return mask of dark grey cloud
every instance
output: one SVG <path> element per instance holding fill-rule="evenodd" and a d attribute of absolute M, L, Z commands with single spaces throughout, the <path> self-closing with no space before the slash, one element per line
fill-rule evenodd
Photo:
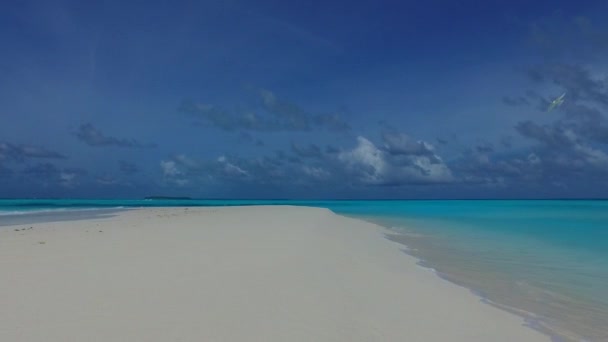
<path fill-rule="evenodd" d="M 350 124 L 344 120 L 340 114 L 334 113 L 332 114 L 321 114 L 313 116 L 313 124 L 317 126 L 326 128 L 331 131 L 338 132 L 346 132 L 351 130 Z"/>
<path fill-rule="evenodd" d="M 276 120 L 282 123 L 287 130 L 302 131 L 310 130 L 312 127 L 312 117 L 298 105 L 294 103 L 280 99 L 272 92 L 268 90 L 262 89 L 259 92 L 261 98 L 262 106 L 266 111 L 276 118 Z"/>
<path fill-rule="evenodd" d="M 549 97 L 544 97 L 534 90 L 530 89 L 525 91 L 525 96 L 526 97 L 522 96 L 518 98 L 525 98 L 529 105 L 536 109 L 540 111 L 546 111 L 550 103 L 554 99 Z M 537 71 L 529 71 L 528 76 L 536 83 L 543 83 L 543 78 L 534 80 L 533 77 L 537 77 L 541 73 Z M 562 94 L 553 94 L 553 96 L 557 96 Z M 537 76 L 530 76 L 535 75 Z"/>
<path fill-rule="evenodd" d="M 469 150 L 462 157 L 449 164 L 458 178 L 459 182 L 466 184 L 488 185 L 493 187 L 518 186 L 528 183 L 541 181 L 543 178 L 543 169 L 539 158 L 535 153 L 528 151 L 523 151 L 518 154 L 504 154 L 496 153 L 492 154 L 480 153 L 474 150 Z"/>
<path fill-rule="evenodd" d="M 257 158 L 260 160 L 260 164 L 262 165 L 266 165 L 270 166 L 274 168 L 278 168 L 282 167 L 286 164 L 284 160 L 280 157 L 278 153 L 272 156 L 264 156 L 260 158 Z"/>
<path fill-rule="evenodd" d="M 200 124 L 207 124 L 221 129 L 227 131 L 245 130 L 270 131 L 279 130 L 279 125 L 275 122 L 269 122 L 252 112 L 246 113 L 238 113 L 236 114 L 212 105 L 198 104 L 191 101 L 185 101 L 179 106 L 178 111 L 192 116 L 198 119 L 204 120 Z"/>
<path fill-rule="evenodd" d="M 515 128 L 524 137 L 535 140 L 552 149 L 558 149 L 571 148 L 577 143 L 573 139 L 572 132 L 569 132 L 567 128 L 563 127 L 558 123 L 551 125 L 540 125 L 528 120 L 528 121 L 519 122 Z"/>
<path fill-rule="evenodd" d="M 564 132 L 573 132 L 580 139 L 598 142 L 604 144 L 608 143 L 608 121 L 603 113 L 608 107 L 608 84 L 605 78 L 594 77 L 592 72 L 580 65 L 574 64 L 554 64 L 552 65 L 536 66 L 531 73 L 536 81 L 543 82 L 550 82 L 558 86 L 566 93 L 565 102 L 560 108 L 560 112 L 566 114 L 565 118 L 556 116 L 553 128 L 547 127 L 542 128 L 531 122 L 523 122 L 518 124 L 516 128 L 519 133 L 526 137 L 546 141 L 551 140 L 555 144 L 568 142 L 564 137 Z M 528 96 L 537 101 L 539 109 L 545 111 L 552 97 L 544 98 L 534 91 L 530 90 Z"/>
<path fill-rule="evenodd" d="M 45 163 L 39 163 L 25 167 L 20 174 L 24 180 L 30 183 L 37 183 L 46 186 L 60 186 L 69 188 L 78 185 L 81 177 L 87 175 L 86 170 L 79 168 L 60 168 L 53 164 L 47 162 Z"/>
<path fill-rule="evenodd" d="M 296 163 L 301 163 L 302 159 L 293 154 L 291 154 L 282 150 L 276 150 L 274 156 L 270 157 L 273 158 L 278 162 L 284 164 L 291 163 L 295 164 Z"/>
<path fill-rule="evenodd" d="M 323 153 L 322 149 L 318 146 L 314 144 L 310 144 L 305 146 L 297 144 L 292 142 L 291 145 L 291 149 L 295 155 L 301 158 L 323 158 Z"/>
<path fill-rule="evenodd" d="M 57 152 L 49 150 L 43 147 L 31 145 L 17 144 L 13 144 L 5 142 L 0 142 L 0 161 L 7 161 L 22 162 L 28 159 L 66 159 L 65 156 Z"/>
<path fill-rule="evenodd" d="M 121 180 L 111 175 L 102 175 L 96 177 L 95 180 L 96 183 L 103 186 L 110 186 L 114 185 L 121 184 Z"/>
<path fill-rule="evenodd" d="M 464 184 L 479 186 L 486 186 L 529 191 L 538 186 L 552 188 L 552 183 L 567 180 L 571 176 L 571 172 L 567 171 L 563 164 L 577 154 L 578 139 L 574 136 L 567 129 L 556 124 L 548 125 L 540 125 L 530 121 L 519 122 L 516 128 L 520 135 L 528 139 L 535 144 L 524 148 L 515 149 L 509 144 L 505 145 L 504 138 L 499 142 L 509 150 L 497 150 L 492 143 L 482 143 L 468 149 L 459 157 L 449 163 L 458 181 Z"/>
<path fill-rule="evenodd" d="M 432 146 L 424 141 L 416 141 L 401 133 L 390 133 L 384 141 L 384 147 L 379 147 L 369 140 L 363 137 L 358 137 L 357 146 L 350 150 L 344 150 L 339 154 L 338 158 L 349 177 L 360 184 L 370 185 L 395 186 L 410 184 L 434 184 L 449 183 L 454 181 L 450 168 L 444 163 L 440 157 L 432 152 Z"/>
<path fill-rule="evenodd" d="M 379 145 L 361 136 L 353 148 L 322 147 L 314 144 L 305 145 L 291 144 L 288 151 L 277 151 L 273 155 L 250 159 L 234 156 L 222 156 L 214 160 L 197 160 L 184 156 L 174 156 L 163 162 L 163 172 L 169 181 L 180 185 L 219 184 L 240 186 L 321 186 L 334 189 L 386 186 L 425 185 L 442 184 L 446 186 L 485 186 L 508 189 L 535 189 L 540 186 L 553 187 L 588 175 L 598 175 L 608 170 L 608 156 L 600 150 L 590 147 L 580 135 L 581 118 L 568 115 L 566 119 L 549 124 L 540 124 L 530 121 L 524 121 L 517 124 L 514 130 L 533 144 L 525 148 L 513 148 L 510 137 L 474 145 L 461 156 L 446 162 L 436 153 L 432 145 L 399 132 L 384 133 Z M 597 115 L 589 113 L 582 116 L 588 120 L 599 120 Z M 510 147 L 507 152 L 497 147 Z M 575 125 L 567 120 L 580 123 Z"/>
<path fill-rule="evenodd" d="M 564 102 L 559 109 L 548 114 L 554 120 L 549 123 L 537 123 L 530 120 L 519 122 L 514 130 L 532 144 L 524 149 L 511 149 L 512 153 L 508 160 L 525 160 L 526 154 L 534 156 L 523 174 L 532 174 L 543 175 L 536 182 L 553 182 L 550 184 L 579 184 L 585 180 L 592 181 L 599 181 L 604 178 L 608 168 L 608 156 L 605 150 L 608 143 L 608 124 L 604 112 L 608 107 L 608 80 L 594 69 L 595 62 L 608 59 L 608 31 L 605 26 L 594 25 L 587 17 L 566 18 L 560 15 L 554 15 L 546 18 L 535 24 L 532 30 L 533 41 L 545 55 L 546 64 L 533 66 L 527 72 L 527 76 L 537 88 L 528 90 L 525 95 L 540 111 L 546 111 L 550 102 L 562 93 L 566 93 Z M 504 160 L 494 155 L 489 156 L 491 161 Z"/>
<path fill-rule="evenodd" d="M 384 143 L 384 147 L 387 152 L 392 155 L 415 155 L 422 156 L 434 154 L 432 145 L 429 144 L 423 141 L 418 141 L 414 140 L 406 134 L 402 133 L 396 133 L 392 132 L 382 134 L 382 138 Z"/>
<path fill-rule="evenodd" d="M 555 118 L 554 122 L 541 124 L 528 120 L 517 123 L 514 128 L 518 135 L 526 139 L 529 144 L 525 147 L 513 148 L 513 137 L 502 137 L 496 144 L 486 143 L 475 145 L 448 164 L 458 182 L 475 186 L 488 186 L 502 188 L 508 191 L 546 191 L 560 187 L 571 187 L 576 188 L 588 181 L 600 182 L 608 171 L 608 155 L 598 143 L 606 143 L 607 121 L 597 108 L 580 104 L 591 102 L 601 106 L 600 97 L 582 96 L 570 99 L 570 103 L 559 112 L 564 115 L 550 114 Z M 593 94 L 593 91 L 586 90 L 586 94 Z M 498 149 L 494 146 L 500 146 L 507 149 Z"/>
<path fill-rule="evenodd" d="M 62 169 L 63 172 L 71 173 L 75 174 L 79 176 L 85 176 L 89 174 L 89 172 L 85 169 L 78 167 L 67 167 Z"/>
<path fill-rule="evenodd" d="M 270 132 L 287 131 L 300 132 L 310 131 L 316 128 L 325 129 L 336 132 L 345 132 L 350 130 L 350 126 L 338 113 L 326 114 L 314 114 L 305 110 L 295 103 L 278 98 L 274 93 L 268 90 L 262 89 L 258 91 L 260 102 L 259 108 L 231 111 L 212 105 L 195 103 L 194 101 L 185 101 L 179 106 L 178 111 L 187 114 L 200 120 L 199 125 L 209 125 L 227 131 L 251 131 Z"/>
<path fill-rule="evenodd" d="M 568 184 L 583 179 L 594 179 L 594 177 L 603 177 L 608 170 L 608 155 L 605 151 L 605 146 L 608 142 L 608 121 L 597 107 L 588 106 L 582 103 L 594 103 L 598 105 L 603 105 L 601 97 L 583 96 L 573 99 L 564 109 L 565 117 L 557 117 L 552 124 L 538 124 L 528 120 L 518 123 L 515 128 L 518 133 L 536 143 L 533 148 L 540 161 L 545 177 L 560 181 L 560 183 Z M 595 93 L 587 89 L 588 94 Z M 585 97 L 586 101 L 580 98 Z"/>
<path fill-rule="evenodd" d="M 258 184 L 265 184 L 271 182 L 278 182 L 281 178 L 282 174 L 274 171 L 279 169 L 283 164 L 277 160 L 277 162 L 273 162 L 272 158 L 264 157 L 266 158 L 245 159 L 234 157 L 221 156 L 214 160 L 202 160 L 181 154 L 172 156 L 160 162 L 161 171 L 166 182 L 180 186 L 203 184 L 211 185 L 218 184 L 249 183 L 254 182 Z"/>
<path fill-rule="evenodd" d="M 487 151 L 473 148 L 451 165 L 460 178 L 490 184 L 500 184 L 517 188 L 530 188 L 541 185 L 545 190 L 561 186 L 577 188 L 586 182 L 601 183 L 608 171 L 608 155 L 605 151 L 608 140 L 608 124 L 604 112 L 608 107 L 608 80 L 594 69 L 594 60 L 602 61 L 608 58 L 608 40 L 600 37 L 608 38 L 607 30 L 600 30 L 583 17 L 569 19 L 559 16 L 548 17 L 533 26 L 532 39 L 544 56 L 545 64 L 530 67 L 526 74 L 534 89 L 527 90 L 523 96 L 505 97 L 502 101 L 509 105 L 519 105 L 528 102 L 541 111 L 546 112 L 550 102 L 562 93 L 566 93 L 564 104 L 541 119 L 552 122 L 537 123 L 532 120 L 525 120 L 514 125 L 515 132 L 525 139 L 526 145 L 514 147 L 512 139 L 499 141 L 500 145 L 508 148 L 508 153 L 499 150 Z"/>
<path fill-rule="evenodd" d="M 160 162 L 160 169 L 167 184 L 190 186 L 205 184 L 209 186 L 224 184 L 251 186 L 324 186 L 332 188 L 371 186 L 396 186 L 410 184 L 440 184 L 452 182 L 453 179 L 449 169 L 438 155 L 416 151 L 408 155 L 388 153 L 383 147 L 379 147 L 361 136 L 354 147 L 349 149 L 341 149 L 331 146 L 322 147 L 315 144 L 301 145 L 292 142 L 288 151 L 280 150 L 269 156 L 251 158 L 223 155 L 215 159 L 203 160 L 183 155 L 174 155 Z M 423 142 L 419 142 L 424 146 L 431 146 Z"/>
<path fill-rule="evenodd" d="M 121 160 L 119 162 L 119 168 L 122 173 L 126 175 L 131 175 L 135 174 L 139 172 L 139 169 L 136 164 L 127 161 Z"/>
<path fill-rule="evenodd" d="M 505 148 L 511 148 L 513 145 L 513 137 L 511 136 L 505 136 L 500 139 L 500 145 Z"/>
<path fill-rule="evenodd" d="M 466 183 L 484 184 L 496 186 L 511 187 L 530 189 L 534 187 L 543 186 L 547 189 L 560 185 L 575 184 L 585 179 L 596 179 L 603 176 L 608 170 L 608 155 L 603 150 L 591 145 L 588 138 L 579 135 L 580 129 L 578 125 L 561 120 L 557 120 L 549 124 L 539 124 L 528 120 L 520 122 L 515 126 L 515 130 L 532 144 L 525 148 L 510 149 L 508 153 L 498 152 L 493 148 L 488 148 L 484 145 L 477 146 L 469 150 L 450 164 L 456 175 L 460 180 Z"/>
<path fill-rule="evenodd" d="M 479 144 L 476 146 L 475 147 L 476 151 L 480 153 L 490 153 L 494 152 L 494 147 L 491 143 L 485 142 L 480 144 Z"/>
<path fill-rule="evenodd" d="M 238 141 L 245 144 L 252 145 L 260 147 L 265 146 L 265 144 L 263 140 L 256 138 L 253 137 L 250 133 L 246 132 L 240 132 L 239 136 L 238 137 Z"/>
<path fill-rule="evenodd" d="M 437 143 L 441 145 L 447 145 L 448 143 L 448 141 L 444 139 L 440 138 L 436 138 Z"/>
<path fill-rule="evenodd" d="M 328 144 L 325 148 L 325 153 L 328 154 L 332 155 L 336 154 L 340 152 L 340 149 L 337 148 L 333 146 L 329 145 Z"/>
<path fill-rule="evenodd" d="M 575 103 L 565 107 L 566 117 L 563 121 L 565 125 L 569 125 L 572 129 L 576 131 L 578 135 L 592 141 L 598 142 L 604 144 L 608 144 L 608 120 L 602 112 L 596 108 L 581 104 Z"/>
<path fill-rule="evenodd" d="M 157 145 L 150 143 L 141 143 L 133 139 L 118 138 L 104 135 L 102 132 L 89 123 L 87 123 L 79 126 L 79 127 L 75 135 L 80 141 L 90 146 L 99 147 L 111 147 L 134 148 L 153 148 Z"/>
<path fill-rule="evenodd" d="M 392 156 L 396 163 L 406 164 L 412 161 L 411 156 L 423 156 L 428 158 L 433 163 L 440 163 L 440 161 L 435 154 L 434 147 L 428 142 L 413 139 L 404 133 L 389 132 L 382 134 L 382 138 L 384 145 L 383 147 L 385 152 Z"/>
<path fill-rule="evenodd" d="M 515 107 L 516 106 L 530 105 L 530 103 L 528 99 L 522 96 L 514 97 L 505 96 L 502 98 L 502 102 L 507 105 Z"/>
<path fill-rule="evenodd" d="M 536 67 L 537 68 L 531 68 L 527 70 L 527 75 L 530 80 L 537 83 L 541 83 L 545 81 L 545 78 L 540 68 Z"/>
<path fill-rule="evenodd" d="M 608 105 L 608 91 L 605 80 L 593 78 L 588 70 L 580 65 L 572 64 L 556 64 L 552 65 L 542 65 L 534 67 L 528 74 L 535 81 L 540 82 L 549 82 L 562 88 L 567 94 L 566 102 L 575 102 L 579 100 L 590 101 L 598 103 L 605 106 Z M 556 96 L 560 94 L 554 94 L 550 96 Z"/>
<path fill-rule="evenodd" d="M 351 149 L 342 149 L 335 155 L 328 155 L 323 161 L 332 174 L 336 175 L 335 181 L 340 182 L 348 181 L 352 186 L 391 186 L 445 184 L 455 182 L 449 166 L 435 153 L 432 145 L 427 142 L 413 139 L 404 133 L 391 132 L 383 134 L 382 144 L 377 145 L 363 137 L 358 137 L 356 146 Z"/>
<path fill-rule="evenodd" d="M 549 124 L 541 124 L 530 121 L 522 121 L 514 127 L 515 131 L 529 142 L 527 147 L 513 148 L 513 137 L 504 137 L 494 142 L 483 142 L 472 146 L 461 155 L 446 162 L 439 156 L 432 145 L 425 141 L 414 139 L 402 132 L 389 131 L 383 134 L 380 143 L 376 144 L 365 138 L 359 137 L 355 146 L 350 148 L 322 147 L 314 144 L 302 145 L 292 143 L 287 151 L 277 151 L 273 155 L 255 158 L 241 158 L 237 156 L 221 156 L 214 160 L 198 160 L 181 155 L 162 161 L 161 168 L 167 182 L 178 185 L 229 184 L 237 186 L 276 186 L 283 187 L 300 185 L 319 186 L 335 189 L 385 186 L 390 187 L 409 185 L 480 186 L 509 189 L 536 189 L 540 186 L 552 187 L 571 183 L 575 180 L 608 171 L 608 157 L 603 151 L 588 144 L 582 132 L 590 132 L 592 126 L 602 128 L 603 116 L 591 110 L 571 112 L 575 108 L 574 104 L 565 111 L 566 117 Z M 604 131 L 593 133 L 601 137 Z"/>
<path fill-rule="evenodd" d="M 286 161 L 287 161 L 288 155 L 285 151 L 281 150 L 275 150 L 275 155 L 273 156 L 277 159 L 276 160 L 282 163 Z"/>
<path fill-rule="evenodd" d="M 283 164 L 278 161 L 273 163 L 270 157 L 265 157 L 250 159 L 245 159 L 233 156 L 220 156 L 214 159 L 200 159 L 182 154 L 171 156 L 161 161 L 160 164 L 161 172 L 166 183 L 181 186 L 208 185 L 227 184 L 253 183 L 263 184 L 269 182 L 275 182 L 279 180 L 277 173 L 272 177 L 260 173 L 260 169 L 265 169 L 269 175 L 274 168 L 278 168 Z"/>

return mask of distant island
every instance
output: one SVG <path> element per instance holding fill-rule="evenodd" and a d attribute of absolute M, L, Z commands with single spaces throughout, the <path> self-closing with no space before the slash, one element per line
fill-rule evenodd
<path fill-rule="evenodd" d="M 192 198 L 188 197 L 181 197 L 163 196 L 147 196 L 149 197 L 145 197 L 144 200 L 192 200 Z"/>

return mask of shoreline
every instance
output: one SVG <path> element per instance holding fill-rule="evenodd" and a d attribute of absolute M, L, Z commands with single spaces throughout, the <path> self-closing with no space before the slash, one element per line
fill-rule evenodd
<path fill-rule="evenodd" d="M 491 296 L 476 288 L 461 281 L 450 274 L 449 270 L 445 271 L 438 270 L 436 267 L 441 266 L 430 262 L 422 256 L 417 254 L 418 249 L 412 249 L 408 242 L 412 235 L 416 236 L 416 233 L 404 232 L 402 227 L 398 228 L 374 216 L 362 215 L 354 215 L 352 216 L 337 214 L 338 215 L 363 221 L 380 227 L 386 230 L 385 237 L 388 240 L 403 246 L 402 252 L 410 257 L 415 259 L 418 266 L 434 274 L 439 278 L 451 284 L 465 289 L 482 302 L 498 309 L 520 317 L 524 320 L 526 326 L 547 336 L 556 341 L 565 342 L 584 342 L 589 340 L 572 331 L 564 329 L 558 324 L 552 324 L 536 313 L 498 301 Z"/>
<path fill-rule="evenodd" d="M 258 253 L 260 258 L 273 265 L 253 264 L 259 272 L 267 272 L 266 267 L 274 267 L 275 271 L 291 273 L 293 267 L 299 266 L 303 268 L 302 273 L 295 272 L 294 276 L 314 275 L 320 278 L 311 280 L 305 277 L 301 281 L 310 283 L 310 288 L 302 288 L 303 293 L 318 287 L 315 291 L 308 292 L 308 300 L 315 296 L 328 296 L 325 300 L 340 306 L 363 305 L 366 310 L 356 314 L 349 311 L 339 312 L 347 317 L 334 321 L 339 327 L 355 329 L 353 321 L 359 319 L 357 326 L 369 324 L 368 319 L 375 322 L 370 326 L 386 325 L 386 321 L 394 323 L 377 333 L 388 333 L 395 337 L 421 340 L 441 340 L 446 337 L 455 340 L 484 340 L 513 340 L 507 335 L 512 334 L 521 340 L 548 341 L 549 337 L 527 326 L 521 317 L 489 305 L 468 289 L 441 277 L 438 273 L 424 270 L 418 265 L 419 259 L 403 250 L 404 245 L 388 239 L 386 235 L 390 230 L 377 224 L 337 214 L 325 209 L 287 206 L 267 207 L 246 206 L 242 207 L 166 208 L 149 208 L 125 211 L 109 217 L 84 220 L 47 223 L 38 223 L 36 228 L 23 233 L 0 229 L 0 234 L 14 239 L 2 239 L 2 255 L 16 251 L 14 247 L 22 247 L 19 253 L 23 257 L 28 250 L 33 252 L 62 242 L 50 241 L 42 245 L 14 246 L 24 240 L 53 240 L 58 237 L 67 238 L 72 242 L 104 243 L 102 232 L 117 236 L 113 243 L 119 245 L 121 253 L 140 254 L 141 258 L 163 263 L 167 262 L 156 254 L 156 250 L 171 247 L 178 251 L 182 248 L 188 250 L 189 256 L 200 256 L 197 249 L 190 250 L 192 242 L 188 237 L 197 237 L 202 243 L 206 237 L 205 227 L 197 228 L 191 225 L 210 224 L 224 227 L 212 229 L 211 235 L 218 239 L 215 244 L 204 244 L 216 252 L 203 255 L 209 257 L 227 256 L 219 247 L 232 248 L 235 243 Z M 276 285 L 285 282 L 297 287 L 302 286 L 271 272 L 265 282 L 260 279 L 252 283 L 263 288 L 257 288 L 268 303 L 261 301 L 258 305 L 269 304 L 284 310 L 296 308 L 303 311 L 301 315 L 310 320 L 308 330 L 315 330 L 318 335 L 285 331 L 280 336 L 294 340 L 314 337 L 323 340 L 370 340 L 359 336 L 352 336 L 342 330 L 337 333 L 335 327 L 315 327 L 321 323 L 311 318 L 335 310 L 332 306 L 321 310 L 308 304 L 300 298 L 287 296 L 282 300 L 297 302 L 296 306 L 282 305 L 271 300 L 263 287 Z M 98 255 L 88 261 L 103 268 L 111 268 L 103 253 L 109 252 L 107 245 L 99 246 Z M 282 231 L 289 225 L 297 225 L 289 233 L 320 245 L 316 251 L 323 255 L 314 256 L 315 246 L 304 245 Z M 345 300 L 343 292 L 337 291 L 323 281 L 323 277 L 334 278 L 334 283 L 351 290 L 349 300 Z M 297 261 L 307 260 L 310 264 L 277 264 L 276 257 L 290 257 Z M 436 326 L 437 317 L 444 317 L 444 321 L 438 321 L 453 330 L 442 335 L 430 326 Z M 232 314 L 243 315 L 242 310 L 251 310 L 249 306 L 237 308 L 239 303 L 227 297 L 224 301 L 236 307 Z M 364 291 L 355 285 L 364 281 L 369 288 L 386 288 L 386 294 L 381 291 Z M 165 280 L 172 273 L 162 274 L 148 269 L 148 277 Z M 3 307 L 9 308 L 20 303 L 0 296 Z M 224 339 L 220 333 L 215 337 L 221 340 L 241 340 L 227 331 Z M 207 271 L 223 273 L 219 265 L 205 264 Z M 369 302 L 368 295 L 386 304 L 377 308 Z M 236 259 L 223 267 L 239 267 L 239 261 L 248 264 L 247 260 Z M 339 282 L 352 277 L 366 275 L 357 282 Z M 490 332 L 479 326 L 482 321 L 495 327 Z M 279 340 L 280 332 L 266 333 L 271 340 Z M 297 319 L 282 322 L 289 326 L 300 326 Z M 252 218 L 264 218 L 271 223 L 257 224 Z M 249 245 L 233 238 L 243 238 L 242 234 L 249 238 Z M 206 284 L 195 276 L 191 283 L 199 285 Z M 259 278 L 259 273 L 243 271 L 252 278 Z M 239 279 L 244 275 L 228 273 L 230 279 Z M 209 301 L 208 296 L 200 294 L 195 300 Z M 366 255 L 358 249 L 373 251 L 379 255 Z M 458 311 L 445 313 L 438 307 L 449 305 L 448 310 Z M 415 301 L 420 305 L 412 313 L 411 301 Z M 14 267 L 24 266 L 23 262 L 13 259 Z M 13 327 L 6 326 L 0 329 L 0 336 Z M 386 320 L 376 321 L 375 315 L 384 315 Z M 340 261 L 339 267 L 328 267 L 336 260 Z M 419 297 L 424 297 L 430 303 L 420 304 Z M 402 282 L 402 288 L 390 284 L 396 281 Z M 255 233 L 241 226 L 256 227 Z M 170 224 L 180 229 L 169 229 L 163 224 Z M 158 242 L 152 238 L 163 237 L 167 241 Z M 218 317 L 206 315 L 209 321 L 215 321 Z M 335 339 L 323 339 L 328 334 L 334 334 Z M 68 249 L 74 246 L 64 242 L 63 247 Z M 1 272 L 10 265 L 0 264 Z M 395 306 L 394 301 L 402 303 L 404 307 Z M 370 330 L 363 329 L 358 333 L 367 334 Z M 280 293 L 285 290 L 279 287 L 273 288 Z M 361 263 L 350 264 L 349 258 Z M 25 341 L 38 341 L 43 339 L 32 338 Z M 13 293 L 20 290 L 15 288 L 7 291 Z M 147 243 L 153 244 L 156 248 L 146 247 Z M 368 284 L 366 278 L 377 280 Z M 221 305 L 217 305 L 219 312 L 224 311 Z M 265 313 L 278 319 L 273 312 Z M 504 331 L 502 337 L 493 334 Z M 237 287 L 231 290 L 238 292 L 243 291 Z M 179 285 L 193 290 L 185 283 Z M 180 231 L 185 236 L 174 236 Z M 123 245 L 128 241 L 135 245 Z M 297 223 L 296 218 L 305 223 Z M 421 293 L 411 293 L 413 289 Z M 91 231 L 84 234 L 83 229 Z M 122 227 L 115 227 L 119 222 Z M 421 330 L 420 325 L 427 327 Z M 255 258 L 255 253 L 249 257 Z"/>
<path fill-rule="evenodd" d="M 116 214 L 137 208 L 128 208 L 118 207 L 116 208 L 86 208 L 76 209 L 72 208 L 66 209 L 46 209 L 3 213 L 0 210 L 0 230 L 7 227 L 19 225 L 36 224 L 41 224 L 55 222 L 75 221 L 102 218 L 107 217 L 111 217 Z"/>
<path fill-rule="evenodd" d="M 561 329 L 554 325 L 550 326 L 545 322 L 536 313 L 532 312 L 495 301 L 489 296 L 478 290 L 458 281 L 447 272 L 437 270 L 434 265 L 415 253 L 417 250 L 411 248 L 408 244 L 408 236 L 412 233 L 405 233 L 401 230 L 390 225 L 379 222 L 372 217 L 357 215 L 350 216 L 335 213 L 337 215 L 366 222 L 386 230 L 384 234 L 386 239 L 404 247 L 400 250 L 407 256 L 416 259 L 416 265 L 425 270 L 432 273 L 440 279 L 449 283 L 467 290 L 482 302 L 498 309 L 520 317 L 525 322 L 524 325 L 547 336 L 553 340 L 560 341 L 588 341 L 577 336 L 571 334 L 571 332 Z"/>

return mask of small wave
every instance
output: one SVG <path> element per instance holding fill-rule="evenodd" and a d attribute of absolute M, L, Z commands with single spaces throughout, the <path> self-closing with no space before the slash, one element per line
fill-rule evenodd
<path fill-rule="evenodd" d="M 6 207 L 18 207 L 24 208 L 37 207 L 58 208 L 60 209 L 68 207 L 91 207 L 91 204 L 87 203 L 64 203 L 42 202 L 17 202 L 15 203 L 3 203 L 2 205 Z M 105 206 L 102 204 L 98 204 L 98 206 Z"/>
<path fill-rule="evenodd" d="M 425 270 L 425 271 L 429 271 L 435 274 L 438 274 L 437 270 L 434 268 L 428 265 L 428 264 L 421 260 L 420 260 L 415 264 L 419 267 Z"/>

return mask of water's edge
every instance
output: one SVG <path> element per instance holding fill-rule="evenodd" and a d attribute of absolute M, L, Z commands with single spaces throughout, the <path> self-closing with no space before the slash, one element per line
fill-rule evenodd
<path fill-rule="evenodd" d="M 407 243 L 407 235 L 395 229 L 394 227 L 385 225 L 367 217 L 362 217 L 355 215 L 352 216 L 334 213 L 342 216 L 364 221 L 381 227 L 391 232 L 385 234 L 385 238 L 403 246 L 401 251 L 416 260 L 417 265 L 432 272 L 439 278 L 452 284 L 466 289 L 483 303 L 515 315 L 522 318 L 522 325 L 539 332 L 549 337 L 554 342 L 589 342 L 573 336 L 568 336 L 563 332 L 560 333 L 557 327 L 549 327 L 537 314 L 496 302 L 487 297 L 480 291 L 462 284 L 445 272 L 440 272 L 429 263 L 419 256 L 414 253 Z"/>
<path fill-rule="evenodd" d="M 138 208 L 126 208 L 118 207 L 116 208 L 98 208 L 76 209 L 70 209 L 66 210 L 58 209 L 40 210 L 28 212 L 20 213 L 4 214 L 0 215 L 0 229 L 7 227 L 19 225 L 33 225 L 39 223 L 59 222 L 94 219 L 110 217 L 114 216 L 120 213 Z"/>

